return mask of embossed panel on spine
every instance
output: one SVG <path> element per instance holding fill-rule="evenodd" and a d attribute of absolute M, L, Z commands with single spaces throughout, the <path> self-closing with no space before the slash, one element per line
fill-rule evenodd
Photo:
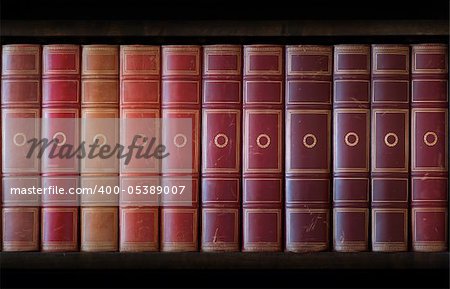
<path fill-rule="evenodd" d="M 409 45 L 372 45 L 372 80 L 371 125 L 372 129 L 371 134 L 372 145 L 371 150 L 371 188 L 372 250 L 385 252 L 404 251 L 408 250 L 408 213 L 409 179 L 409 128 L 410 60 Z"/>
<path fill-rule="evenodd" d="M 240 160 L 241 144 L 242 76 L 242 50 L 240 46 L 234 45 L 210 45 L 203 48 L 203 68 L 202 141 L 202 222 L 201 245 L 202 251 L 240 251 L 240 212 L 241 164 Z"/>
<path fill-rule="evenodd" d="M 411 115 L 411 221 L 412 250 L 425 252 L 448 251 L 448 131 L 448 46 L 443 44 L 412 44 Z"/>
<path fill-rule="evenodd" d="M 40 137 L 40 128 L 36 120 L 34 125 L 32 119 L 40 119 L 41 91 L 41 49 L 40 45 L 17 44 L 19 45 L 2 45 L 1 105 L 2 111 L 2 169 L 3 173 L 2 186 L 3 197 L 2 218 L 2 241 L 3 251 L 34 251 L 39 250 L 40 198 L 38 194 L 22 195 L 11 194 L 11 188 L 40 187 L 40 161 L 34 154 L 29 158 L 24 158 L 27 154 L 29 148 L 26 144 L 29 140 Z M 29 119 L 28 127 L 24 125 L 23 119 Z"/>
<path fill-rule="evenodd" d="M 323 251 L 329 249 L 330 207 L 331 147 L 330 149 L 331 130 L 332 80 L 332 47 L 328 46 L 304 45 L 286 46 L 286 153 L 285 157 L 286 195 L 286 233 L 285 237 L 286 251 L 305 252 Z"/>
<path fill-rule="evenodd" d="M 335 45 L 334 50 L 334 73 L 333 150 L 333 250 L 342 252 L 355 251 L 367 251 L 369 247 L 369 199 L 370 177 L 370 107 L 371 95 L 370 84 L 371 58 L 369 45 Z"/>
<path fill-rule="evenodd" d="M 272 45 L 246 45 L 244 49 L 243 94 L 243 216 L 243 242 L 242 247 L 243 251 L 261 252 L 266 251 L 282 251 L 283 213 L 283 160 L 284 136 L 283 114 L 284 106 L 284 55 L 282 46 Z"/>

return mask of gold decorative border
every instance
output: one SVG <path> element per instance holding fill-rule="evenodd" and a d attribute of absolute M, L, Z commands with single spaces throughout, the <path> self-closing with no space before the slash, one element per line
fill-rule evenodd
<path fill-rule="evenodd" d="M 286 70 L 288 76 L 304 75 L 308 75 L 319 76 L 317 75 L 331 76 L 332 72 L 332 68 L 333 52 L 331 46 L 317 46 L 303 45 L 295 46 L 291 45 L 286 47 Z M 327 70 L 325 71 L 312 70 L 308 71 L 303 71 L 299 72 L 292 69 L 292 63 L 293 65 L 292 57 L 297 55 L 312 56 L 326 56 L 328 60 L 327 63 Z"/>
<path fill-rule="evenodd" d="M 243 247 L 271 247 L 275 245 L 281 246 L 281 240 L 282 222 L 281 217 L 282 213 L 282 209 L 256 209 L 244 208 L 243 212 L 244 214 L 243 226 L 244 230 L 243 239 Z M 249 221 L 250 214 L 268 214 L 266 213 L 272 214 L 276 214 L 277 220 L 277 229 L 276 236 L 277 242 L 251 242 L 247 240 L 250 234 L 250 230 Z"/>
<path fill-rule="evenodd" d="M 409 172 L 409 109 L 372 109 L 372 115 L 371 119 L 372 127 L 371 141 L 372 151 L 371 159 L 372 167 L 372 172 Z M 377 146 L 376 143 L 377 138 L 376 131 L 377 121 L 376 114 L 387 114 L 389 113 L 398 114 L 404 114 L 405 126 L 404 131 L 405 141 L 405 145 L 403 149 L 404 151 L 404 158 L 405 160 L 404 167 L 400 168 L 382 168 L 376 167 Z"/>
<path fill-rule="evenodd" d="M 355 203 L 367 203 L 369 202 L 369 198 L 370 186 L 369 178 L 355 177 L 347 177 L 349 178 L 341 177 L 337 177 L 333 178 L 333 202 L 336 203 L 344 203 L 348 202 Z M 346 199 L 336 199 L 336 180 L 367 180 L 366 198 L 365 200 L 360 200 L 350 199 L 344 200 Z"/>
<path fill-rule="evenodd" d="M 411 111 L 412 119 L 411 121 L 412 125 L 411 129 L 412 139 L 411 147 L 412 153 L 412 160 L 411 171 L 416 172 L 448 172 L 448 156 L 447 158 L 448 151 L 448 110 L 444 108 L 412 108 Z M 428 113 L 436 112 L 439 113 L 444 113 L 445 121 L 445 128 L 444 143 L 445 149 L 443 153 L 444 157 L 443 158 L 445 162 L 443 167 L 422 167 L 416 166 L 417 161 L 416 148 L 416 131 L 417 113 Z"/>
<path fill-rule="evenodd" d="M 227 203 L 235 204 L 239 205 L 241 199 L 240 196 L 241 192 L 240 178 L 215 178 L 203 177 L 202 180 L 205 181 L 220 181 L 224 180 L 229 181 L 235 181 L 237 195 L 236 196 L 236 200 L 232 201 L 222 201 L 224 200 L 218 201 L 214 201 L 202 200 L 202 204 L 206 205 L 209 204 L 214 204 L 218 203 L 222 204 Z M 203 181 L 202 184 L 203 186 Z"/>
<path fill-rule="evenodd" d="M 445 194 L 446 198 L 444 199 L 436 199 L 438 200 L 430 199 L 414 199 L 414 182 L 415 180 L 422 181 L 432 179 L 441 179 L 445 181 L 446 182 L 446 186 L 448 189 L 448 177 L 431 177 L 425 176 L 427 177 L 411 177 L 411 192 L 412 190 L 411 197 L 411 201 L 413 202 L 417 201 L 418 202 L 448 202 L 448 192 Z"/>
<path fill-rule="evenodd" d="M 314 209 L 290 208 L 286 208 L 286 243 L 290 245 L 306 245 L 319 244 L 328 245 L 329 235 L 329 228 L 330 214 L 329 209 Z M 327 228 L 326 233 L 326 237 L 324 242 L 316 241 L 300 242 L 296 242 L 291 240 L 291 229 L 296 230 L 298 229 L 295 227 L 291 227 L 291 215 L 296 213 L 307 214 L 311 215 L 315 213 L 318 214 L 325 214 L 325 221 Z"/>
<path fill-rule="evenodd" d="M 120 207 L 121 214 L 120 223 L 120 247 L 134 246 L 138 246 L 140 248 L 150 249 L 158 247 L 158 243 L 159 237 L 158 233 L 159 231 L 159 208 L 153 208 L 141 207 L 137 208 L 133 207 L 130 208 L 126 207 Z M 131 214 L 135 213 L 153 213 L 153 238 L 152 242 L 146 241 L 142 242 L 134 241 L 126 241 L 125 233 L 126 233 L 125 227 L 126 223 L 126 218 L 127 214 Z"/>
<path fill-rule="evenodd" d="M 163 76 L 172 76 L 189 75 L 200 76 L 200 57 L 201 49 L 199 46 L 187 45 L 185 46 L 162 46 L 162 70 Z M 172 56 L 172 55 L 185 56 L 191 56 L 195 57 L 195 70 L 172 70 L 167 67 L 167 57 Z"/>
<path fill-rule="evenodd" d="M 286 197 L 286 204 L 328 204 L 330 200 L 330 179 L 320 178 L 300 178 L 296 177 L 298 178 L 287 178 L 285 181 L 287 185 L 288 180 L 289 181 L 304 181 L 302 180 L 309 181 L 325 181 L 328 183 L 327 188 L 327 200 L 323 201 L 309 201 L 311 200 L 305 201 L 289 201 L 288 203 L 287 198 L 289 197 Z"/>
<path fill-rule="evenodd" d="M 205 227 L 206 223 L 206 215 L 209 213 L 230 214 L 234 214 L 234 228 L 233 243 L 238 243 L 239 241 L 239 210 L 238 208 L 234 209 L 230 208 L 203 208 L 202 211 L 202 232 L 207 232 Z M 202 233 L 202 244 L 209 245 L 218 245 L 226 243 L 230 243 L 228 242 L 220 242 L 222 241 L 214 242 L 206 242 L 204 239 L 204 234 Z"/>
<path fill-rule="evenodd" d="M 236 45 L 232 46 L 203 46 L 203 75 L 212 75 L 216 74 L 225 75 L 237 75 L 237 76 L 241 75 L 242 59 L 242 50 L 240 46 Z M 218 70 L 210 69 L 208 65 L 208 58 L 213 55 L 214 56 L 235 56 L 237 65 L 236 69 L 232 69 L 228 70 L 226 69 L 222 69 Z"/>
<path fill-rule="evenodd" d="M 196 93 L 195 91 L 196 98 L 195 102 L 194 102 L 188 101 L 190 102 L 184 101 L 165 101 L 165 105 L 182 104 L 200 104 L 201 100 L 199 99 L 201 98 L 200 93 L 200 85 L 201 87 L 200 81 L 196 80 L 164 80 L 162 83 L 163 91 L 164 89 L 164 85 L 171 83 L 194 83 L 196 87 Z"/>
<path fill-rule="evenodd" d="M 271 204 L 282 203 L 283 187 L 282 188 L 283 183 L 282 179 L 278 178 L 244 178 L 243 181 L 243 200 L 242 198 L 243 203 L 248 204 L 265 204 L 263 203 Z M 246 197 L 248 193 L 246 192 L 248 191 L 246 186 L 249 181 L 257 181 L 261 182 L 266 181 L 276 181 L 279 183 L 279 187 L 278 191 L 279 195 L 279 200 L 277 201 L 248 201 Z"/>
<path fill-rule="evenodd" d="M 80 80 L 78 79 L 42 79 L 42 93 L 44 98 L 44 95 L 47 95 L 46 87 L 45 83 L 46 84 L 50 85 L 51 83 L 58 82 L 62 82 L 66 83 L 68 82 L 72 82 L 76 83 L 76 90 L 77 88 L 76 95 L 76 99 L 74 100 L 66 100 L 68 99 L 60 100 L 45 100 L 45 104 L 56 103 L 73 104 L 78 104 L 80 100 Z"/>
<path fill-rule="evenodd" d="M 24 207 L 20 208 L 14 207 L 16 208 L 3 207 L 2 212 L 2 218 L 3 228 L 2 232 L 3 240 L 3 251 L 17 251 L 34 250 L 38 250 L 39 244 L 38 236 L 39 236 L 39 207 Z M 6 213 L 33 213 L 33 222 L 32 229 L 33 227 L 32 237 L 32 241 L 11 241 L 5 240 L 5 236 L 7 236 L 6 227 Z"/>
<path fill-rule="evenodd" d="M 286 173 L 329 173 L 331 164 L 330 165 L 331 151 L 331 110 L 302 109 L 287 109 L 286 112 L 286 130 L 285 134 L 286 142 L 286 151 L 285 155 L 286 167 Z M 326 150 L 327 158 L 327 167 L 319 169 L 293 169 L 291 166 L 291 139 L 292 141 L 291 133 L 292 121 L 291 119 L 294 114 L 318 115 L 319 114 L 326 115 L 327 119 L 327 138 L 326 143 L 327 152 Z"/>
<path fill-rule="evenodd" d="M 377 45 L 372 45 L 372 60 L 373 58 L 372 74 L 378 75 L 387 74 L 405 74 L 409 75 L 409 61 L 410 63 L 409 47 L 405 45 L 381 45 L 375 44 Z M 388 70 L 378 69 L 378 55 L 390 55 L 405 56 L 405 69 Z"/>
<path fill-rule="evenodd" d="M 442 243 L 447 244 L 448 242 L 448 209 L 446 208 L 439 208 L 435 207 L 433 208 L 412 208 L 411 211 L 412 218 L 411 222 L 412 226 L 412 242 L 414 245 L 423 246 L 427 246 L 434 247 L 433 245 L 438 246 L 436 247 L 442 248 Z M 436 212 L 444 213 L 444 218 L 445 224 L 444 226 L 445 230 L 444 234 L 445 236 L 445 240 L 443 241 L 416 241 L 417 239 L 417 234 L 416 236 L 417 230 L 416 224 L 417 214 L 419 212 L 427 212 L 438 213 Z"/>
<path fill-rule="evenodd" d="M 372 203 L 377 203 L 375 204 L 382 203 L 390 203 L 388 204 L 395 203 L 408 203 L 409 195 L 409 189 L 408 178 L 387 178 L 377 177 L 373 177 L 371 180 L 371 186 L 372 190 L 371 191 Z M 383 200 L 375 201 L 374 195 L 374 181 L 376 181 L 377 180 L 391 180 L 404 181 L 406 185 L 406 193 L 405 200 L 396 201 L 392 200 Z"/>
<path fill-rule="evenodd" d="M 2 98 L 2 105 L 18 105 L 22 106 L 24 104 L 31 104 L 40 105 L 41 103 L 41 80 L 29 79 L 2 79 L 1 82 L 1 86 L 2 94 L 5 95 L 7 94 L 4 91 L 6 85 L 4 84 L 16 82 L 20 85 L 24 83 L 36 83 L 36 94 L 37 98 L 35 100 L 29 101 L 18 100 L 18 101 L 11 100 L 5 101 Z"/>
<path fill-rule="evenodd" d="M 414 103 L 443 103 L 448 102 L 449 98 L 449 94 L 448 81 L 447 79 L 412 79 L 411 82 L 411 101 Z M 414 89 L 414 83 L 417 82 L 444 82 L 446 83 L 445 88 L 446 86 L 446 99 L 441 101 L 442 100 L 415 100 L 414 97 L 415 96 Z"/>
<path fill-rule="evenodd" d="M 120 95 L 119 88 L 120 84 L 118 79 L 83 79 L 81 83 L 81 97 L 82 105 L 94 104 L 107 105 L 118 105 L 119 99 L 119 93 Z M 109 95 L 108 99 L 110 99 L 110 101 L 87 101 L 86 98 L 86 85 L 89 83 L 113 83 L 115 86 L 115 93 Z"/>
<path fill-rule="evenodd" d="M 273 75 L 282 76 L 283 72 L 283 47 L 279 46 L 254 45 L 253 45 L 244 46 L 244 72 L 246 76 L 256 76 Z M 251 64 L 250 57 L 253 56 L 262 56 L 260 55 L 267 56 L 276 56 L 278 59 L 278 66 L 277 70 L 268 70 L 258 71 L 260 70 L 252 71 L 250 68 L 250 62 Z"/>
<path fill-rule="evenodd" d="M 202 114 L 202 132 L 202 170 L 203 173 L 217 172 L 230 173 L 239 173 L 241 165 L 240 162 L 240 149 L 241 143 L 240 139 L 241 125 L 241 110 L 235 109 L 203 109 Z M 233 153 L 235 157 L 235 162 L 236 166 L 232 169 L 218 168 L 211 168 L 207 167 L 206 156 L 208 152 L 208 145 L 209 139 L 207 139 L 208 133 L 208 114 L 229 114 L 235 115 L 236 123 L 236 128 L 234 137 L 235 141 L 236 151 Z"/>
<path fill-rule="evenodd" d="M 448 73 L 448 56 L 447 52 L 449 47 L 442 45 L 432 44 L 434 45 L 412 45 L 412 73 L 424 73 L 428 74 Z M 417 68 L 417 55 L 427 55 L 440 54 L 444 55 L 445 60 L 444 65 L 445 63 L 445 69 L 423 69 Z"/>
<path fill-rule="evenodd" d="M 160 74 L 161 59 L 160 46 L 142 45 L 120 45 L 121 60 L 120 67 L 122 71 L 122 76 L 143 75 L 154 75 L 159 76 Z M 127 70 L 127 63 L 129 54 L 130 55 L 149 56 L 154 56 L 155 60 L 155 64 L 156 68 L 147 70 Z"/>
<path fill-rule="evenodd" d="M 119 72 L 119 52 L 118 46 L 114 45 L 82 45 L 82 70 L 81 72 L 82 76 L 101 75 L 101 76 L 108 75 L 114 75 L 118 76 Z M 114 65 L 115 69 L 101 69 L 93 70 L 88 68 L 89 57 L 94 55 L 112 56 L 115 62 Z"/>
<path fill-rule="evenodd" d="M 144 79 L 140 80 L 128 79 L 122 79 L 120 83 L 120 89 L 121 101 L 123 105 L 132 104 L 144 105 L 147 104 L 159 105 L 161 100 L 161 84 L 160 80 L 153 80 L 149 79 L 144 80 Z M 156 83 L 157 85 L 157 99 L 154 101 L 147 101 L 143 100 L 135 101 L 126 101 L 125 92 L 125 85 L 128 83 Z"/>
<path fill-rule="evenodd" d="M 80 51 L 79 47 L 74 45 L 71 50 L 69 47 L 60 48 L 44 46 L 43 49 L 43 75 L 52 75 L 56 74 L 61 75 L 72 75 L 80 73 Z M 51 55 L 74 55 L 75 59 L 75 67 L 72 69 L 49 69 L 49 64 L 48 62 Z"/>
<path fill-rule="evenodd" d="M 363 52 L 357 51 L 352 52 L 354 53 L 343 53 L 336 50 L 335 51 L 334 57 L 335 61 L 334 64 L 334 73 L 337 74 L 370 74 L 370 69 L 371 65 L 370 60 L 370 49 L 366 50 L 368 51 L 361 51 Z M 362 55 L 366 57 L 367 68 L 365 69 L 339 69 L 339 56 L 342 55 L 354 55 L 357 54 Z"/>
<path fill-rule="evenodd" d="M 38 76 L 41 72 L 41 50 L 39 45 L 3 45 L 2 50 L 3 50 L 2 59 L 2 73 L 4 76 L 15 75 L 33 75 Z M 7 63 L 8 58 L 15 55 L 30 55 L 34 56 L 35 61 L 34 62 L 34 69 L 22 70 L 16 70 L 6 69 L 5 63 Z"/>
<path fill-rule="evenodd" d="M 78 208 L 51 208 L 43 207 L 41 211 L 42 224 L 41 225 L 42 229 L 41 232 L 42 248 L 45 248 L 47 250 L 54 250 L 73 249 L 77 248 L 78 230 Z M 45 241 L 44 238 L 45 234 L 44 230 L 45 226 L 45 213 L 49 212 L 57 212 L 59 213 L 64 212 L 68 212 L 72 213 L 72 237 L 73 237 L 71 241 Z"/>
<path fill-rule="evenodd" d="M 386 250 L 393 249 L 392 247 L 406 250 L 408 243 L 408 209 L 384 208 L 376 208 L 378 209 L 372 208 L 372 246 L 377 247 L 379 246 L 381 250 Z M 402 213 L 404 218 L 403 235 L 403 242 L 385 241 L 387 242 L 380 241 L 376 241 L 377 224 L 376 219 L 376 214 L 385 214 L 388 213 Z"/>
<path fill-rule="evenodd" d="M 335 79 L 333 82 L 333 87 L 334 103 L 348 103 L 355 104 L 362 103 L 369 104 L 371 100 L 371 81 L 369 80 L 357 79 L 359 80 L 353 79 Z M 367 83 L 367 101 L 357 101 L 353 100 L 349 101 L 341 101 L 337 100 L 336 84 L 338 83 L 342 83 L 344 82 L 354 82 Z"/>
<path fill-rule="evenodd" d="M 363 246 L 367 247 L 368 240 L 369 224 L 369 209 L 367 208 L 333 208 L 333 243 L 335 247 L 347 247 L 350 245 Z M 361 241 L 345 241 L 340 245 L 336 245 L 337 243 L 336 237 L 337 219 L 337 214 L 339 213 L 363 213 L 365 218 L 365 232 L 364 230 L 365 239 Z"/>
<path fill-rule="evenodd" d="M 242 81 L 240 80 L 231 80 L 213 79 L 215 80 L 207 79 L 203 79 L 202 90 L 203 90 L 203 94 L 202 98 L 203 100 L 203 104 L 227 104 L 225 105 L 232 104 L 241 104 L 242 96 Z M 228 101 L 230 100 L 224 101 L 206 101 L 205 93 L 206 83 L 238 83 L 239 90 L 238 101 Z"/>
<path fill-rule="evenodd" d="M 408 103 L 409 105 L 410 93 L 410 85 L 409 80 L 390 80 L 384 79 L 382 80 L 372 80 L 371 89 L 372 87 L 372 103 L 395 103 L 393 104 Z M 375 98 L 375 83 L 380 83 L 382 82 L 386 83 L 387 82 L 395 83 L 393 82 L 400 83 L 406 83 L 407 92 L 406 95 L 406 101 L 392 100 L 383 100 L 377 101 Z"/>
<path fill-rule="evenodd" d="M 282 173 L 282 146 L 283 148 L 282 131 L 283 124 L 282 115 L 282 110 L 272 109 L 245 109 L 244 112 L 244 119 L 243 136 L 244 134 L 243 143 L 243 160 L 244 164 L 243 169 L 245 173 Z M 249 168 L 249 152 L 248 154 L 249 146 L 249 116 L 252 114 L 258 115 L 270 114 L 277 115 L 278 121 L 278 127 L 277 131 L 278 133 L 277 137 L 278 145 L 277 150 L 278 160 L 276 169 L 255 169 Z"/>
<path fill-rule="evenodd" d="M 116 251 L 118 247 L 118 207 L 81 207 L 81 251 Z M 109 241 L 90 241 L 85 239 L 85 235 L 87 231 L 86 224 L 86 219 L 90 217 L 86 215 L 95 213 L 96 214 L 113 213 L 113 223 L 111 227 L 113 229 L 112 234 L 115 240 Z"/>
<path fill-rule="evenodd" d="M 334 127 L 333 140 L 333 166 L 334 172 L 338 173 L 343 172 L 369 172 L 370 170 L 369 166 L 370 138 L 370 109 L 349 109 L 343 108 L 341 109 L 333 109 L 333 123 Z M 351 113 L 358 114 L 366 114 L 366 132 L 365 139 L 366 145 L 365 149 L 366 153 L 366 168 L 341 168 L 337 167 L 337 156 L 339 152 L 337 149 L 337 133 L 339 129 L 338 115 L 341 114 L 353 114 Z"/>
<path fill-rule="evenodd" d="M 173 249 L 180 249 L 188 247 L 197 248 L 198 244 L 198 209 L 176 208 L 175 209 L 163 208 L 161 216 L 161 246 L 164 252 L 164 247 L 170 250 Z M 165 216 L 168 214 L 175 214 L 177 213 L 184 213 L 184 214 L 188 213 L 192 214 L 192 221 L 193 227 L 192 238 L 192 242 L 183 242 L 179 241 L 173 242 L 165 241 L 164 238 L 165 234 L 165 230 L 171 229 L 165 226 Z"/>
<path fill-rule="evenodd" d="M 318 104 L 322 105 L 327 104 L 331 104 L 332 102 L 331 97 L 332 99 L 332 94 L 333 86 L 332 81 L 328 81 L 322 80 L 324 81 L 318 80 L 286 80 L 287 88 L 286 87 L 287 104 Z M 328 101 L 326 102 L 303 101 L 293 101 L 291 100 L 291 96 L 289 92 L 290 91 L 289 86 L 292 83 L 302 83 L 300 82 L 317 83 L 328 83 L 329 85 L 329 94 Z"/>
<path fill-rule="evenodd" d="M 282 104 L 283 102 L 283 81 L 273 80 L 246 80 L 243 82 L 244 90 L 244 95 L 245 103 L 248 104 Z M 261 83 L 265 84 L 270 83 L 278 83 L 280 84 L 279 97 L 279 101 L 249 101 L 248 98 L 248 93 L 249 95 L 248 88 L 248 83 Z"/>

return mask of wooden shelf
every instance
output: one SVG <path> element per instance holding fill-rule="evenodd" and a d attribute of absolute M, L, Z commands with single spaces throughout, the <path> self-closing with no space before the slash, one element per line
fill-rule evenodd
<path fill-rule="evenodd" d="M 86 37 L 225 37 L 329 37 L 355 37 L 370 36 L 374 37 L 405 36 L 449 36 L 449 31 L 448 21 L 442 20 L 267 20 L 263 21 L 223 20 L 197 20 L 193 21 L 171 20 L 160 21 L 144 20 L 55 20 L 2 20 L 1 25 L 1 37 L 69 37 L 73 38 Z"/>
<path fill-rule="evenodd" d="M 303 254 L 283 253 L 164 253 L 160 252 L 150 253 L 120 253 L 116 252 L 106 253 L 41 253 L 37 252 L 23 253 L 1 252 L 0 257 L 2 269 L 19 269 L 23 270 L 42 269 L 54 270 L 59 269 L 69 270 L 74 269 L 120 269 L 124 270 L 141 269 L 188 269 L 192 270 L 203 269 L 295 269 L 311 269 L 315 270 L 324 269 L 371 269 L 449 269 L 449 253 L 376 253 L 372 252 L 354 253 L 344 253 L 330 252 Z"/>

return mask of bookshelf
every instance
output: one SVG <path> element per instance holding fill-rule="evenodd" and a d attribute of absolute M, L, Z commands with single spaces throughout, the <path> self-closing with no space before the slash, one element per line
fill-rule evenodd
<path fill-rule="evenodd" d="M 334 10 L 341 5 L 348 6 L 350 1 L 337 1 L 322 13 L 320 1 L 306 5 L 302 11 L 280 7 L 288 4 L 283 1 L 271 11 L 270 7 L 263 8 L 259 13 L 250 13 L 248 8 L 234 14 L 228 4 L 237 4 L 238 1 L 218 1 L 229 6 L 210 14 L 202 14 L 215 9 L 202 1 L 191 3 L 192 14 L 179 12 L 188 4 L 181 5 L 172 15 L 167 9 L 171 6 L 157 0 L 152 10 L 145 14 L 135 0 L 129 1 L 134 8 L 127 7 L 101 13 L 99 8 L 89 6 L 89 1 L 68 1 L 66 8 L 59 5 L 46 9 L 57 1 L 35 1 L 30 5 L 21 0 L 3 2 L 0 30 L 0 44 L 21 43 L 36 43 L 40 44 L 63 43 L 85 44 L 92 43 L 119 44 L 212 44 L 225 43 L 242 44 L 259 43 L 292 44 L 312 43 L 320 44 L 357 43 L 409 43 L 432 42 L 449 43 L 448 2 L 446 7 L 423 7 L 381 8 L 390 1 L 372 1 L 373 10 L 369 11 L 367 7 L 356 6 L 355 11 L 334 16 Z M 263 286 L 349 287 L 353 286 L 392 287 L 396 285 L 407 287 L 449 287 L 449 252 L 439 253 L 342 253 L 328 252 L 312 254 L 272 253 L 101 253 L 12 253 L 0 252 L 1 287 L 23 287 L 40 286 L 58 287 L 62 284 L 80 287 L 90 278 L 89 286 L 133 286 L 186 287 L 236 286 L 237 278 L 243 280 L 238 286 Z M 353 19 L 355 15 L 362 15 L 366 19 Z M 22 11 L 21 5 L 27 5 L 27 11 Z M 358 282 L 365 279 L 365 286 Z"/>

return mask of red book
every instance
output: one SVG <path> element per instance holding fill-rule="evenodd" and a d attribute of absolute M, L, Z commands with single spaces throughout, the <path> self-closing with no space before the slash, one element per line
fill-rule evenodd
<path fill-rule="evenodd" d="M 117 45 L 86 45 L 82 47 L 81 96 L 81 114 L 82 118 L 81 133 L 81 141 L 88 145 L 96 143 L 101 147 L 108 145 L 114 148 L 119 142 L 119 125 L 117 121 L 119 117 L 119 50 Z M 81 187 L 97 193 L 89 194 L 82 194 L 81 199 L 81 251 L 118 251 L 118 194 L 111 193 L 119 184 L 118 176 L 119 170 L 119 161 L 117 157 L 113 156 L 108 158 L 86 157 L 81 159 Z M 98 153 L 99 149 L 94 152 Z"/>
<path fill-rule="evenodd" d="M 122 124 L 121 129 L 121 143 L 129 146 L 133 141 L 133 137 L 140 135 L 139 143 L 145 150 L 151 143 L 151 138 L 156 136 L 159 141 L 160 93 L 160 77 L 160 48 L 156 46 L 126 45 L 120 47 L 120 111 Z M 144 190 L 149 187 L 159 185 L 160 170 L 159 163 L 155 158 L 145 159 L 134 156 L 128 163 L 121 158 L 120 171 L 120 187 L 127 192 L 120 194 L 120 251 L 128 252 L 157 251 L 159 247 L 159 221 L 158 194 L 137 194 L 137 190 Z"/>
<path fill-rule="evenodd" d="M 371 67 L 370 62 L 370 45 L 335 45 L 334 50 L 334 115 L 333 142 L 334 146 L 333 175 L 333 250 L 338 251 L 367 251 L 369 244 L 368 238 L 369 220 L 370 156 L 370 74 Z"/>
<path fill-rule="evenodd" d="M 412 67 L 411 128 L 412 140 L 411 151 L 411 196 L 412 250 L 417 251 L 447 251 L 448 247 L 448 109 L 448 46 L 443 44 L 418 44 L 412 46 Z"/>
<path fill-rule="evenodd" d="M 283 47 L 275 45 L 246 45 L 244 49 L 244 63 L 243 88 L 244 92 L 243 109 L 243 242 L 242 247 L 243 251 L 281 251 L 282 247 L 283 165 L 283 101 L 284 97 L 283 80 Z"/>
<path fill-rule="evenodd" d="M 203 47 L 203 74 L 202 157 L 202 216 L 201 251 L 240 251 L 240 188 L 241 166 L 240 162 L 241 138 L 241 115 L 242 103 L 241 98 L 242 70 L 241 66 L 242 60 L 242 48 L 237 45 L 212 45 Z"/>
<path fill-rule="evenodd" d="M 54 154 L 58 154 L 66 144 L 77 147 L 79 143 L 80 92 L 80 47 L 76 45 L 61 45 L 47 45 L 43 47 L 42 96 L 42 114 L 43 120 L 42 137 L 49 140 L 58 139 L 58 144 Z M 78 251 L 78 195 L 74 194 L 42 194 L 41 227 L 41 251 Z M 44 188 L 54 186 L 64 188 L 66 192 L 72 188 L 77 188 L 79 180 L 79 160 L 75 157 L 65 158 L 50 158 L 46 152 L 42 159 L 42 184 Z"/>
<path fill-rule="evenodd" d="M 299 46 L 286 46 L 286 153 L 285 157 L 286 193 L 286 251 L 301 252 L 323 251 L 329 248 L 330 197 L 331 135 L 332 71 L 332 46 L 299 45 Z"/>
<path fill-rule="evenodd" d="M 41 46 L 35 45 L 18 44 L 20 45 L 4 45 L 2 51 L 2 100 L 1 104 L 2 110 L 2 160 L 3 182 L 2 234 L 4 251 L 33 251 L 39 249 L 39 208 L 40 200 L 37 194 L 20 195 L 12 194 L 11 188 L 27 188 L 40 186 L 40 162 L 34 153 L 30 158 L 26 158 L 29 148 L 26 141 L 36 138 L 40 138 L 40 130 L 37 121 L 40 117 L 41 91 Z"/>
<path fill-rule="evenodd" d="M 181 186 L 185 188 L 183 194 L 162 194 L 161 221 L 161 251 L 198 251 L 198 211 L 200 156 L 200 121 L 201 99 L 201 47 L 191 45 L 189 46 L 162 46 L 162 96 L 163 142 L 171 156 L 162 160 L 163 186 L 174 192 L 180 192 Z"/>
<path fill-rule="evenodd" d="M 372 45 L 372 100 L 371 104 L 372 112 L 372 155 L 371 186 L 372 196 L 371 200 L 372 212 L 372 250 L 385 252 L 400 251 L 406 251 L 408 247 L 408 190 L 409 168 L 409 47 L 405 45 Z"/>

